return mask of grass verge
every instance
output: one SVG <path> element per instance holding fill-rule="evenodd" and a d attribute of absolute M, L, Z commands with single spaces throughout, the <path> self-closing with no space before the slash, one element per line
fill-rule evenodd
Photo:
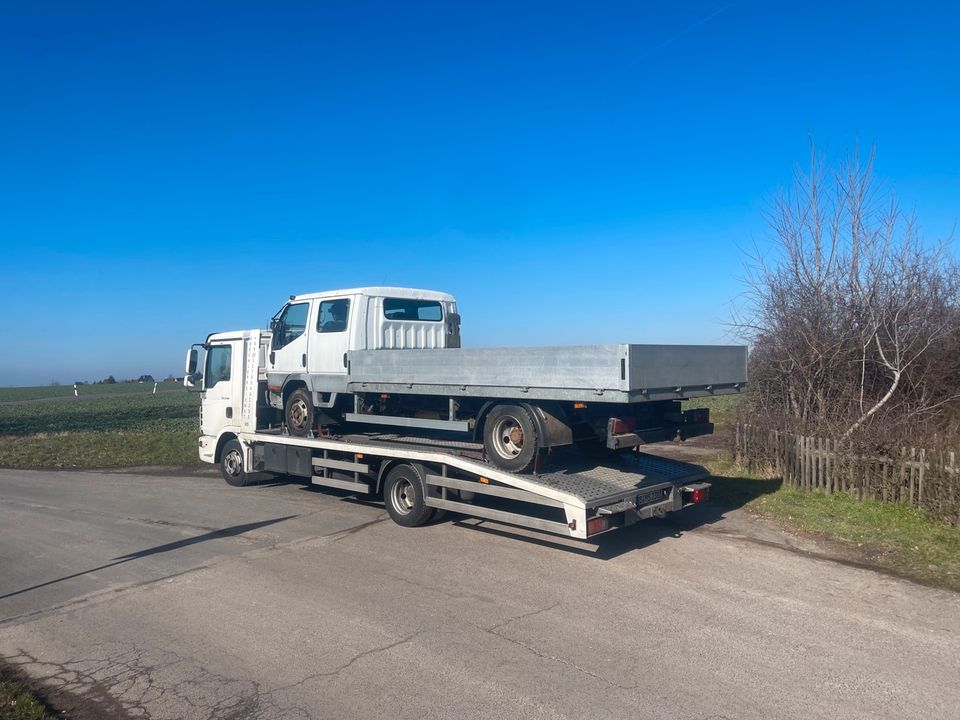
<path fill-rule="evenodd" d="M 950 526 L 917 509 L 894 503 L 856 499 L 844 493 L 828 494 L 821 491 L 806 491 L 783 485 L 780 480 L 748 475 L 726 455 L 705 464 L 712 474 L 711 498 L 717 503 L 731 507 L 745 506 L 758 514 L 777 520 L 794 530 L 815 535 L 841 544 L 845 550 L 862 561 L 893 573 L 926 584 L 960 591 L 960 527 Z"/>
<path fill-rule="evenodd" d="M 10 677 L 0 673 L 0 720 L 53 720 L 54 716 L 48 712 L 45 706 L 41 703 L 22 685 Z"/>
<path fill-rule="evenodd" d="M 801 530 L 840 540 L 854 547 L 870 561 L 892 572 L 930 584 L 960 591 L 960 528 L 949 526 L 913 507 L 887 502 L 858 500 L 844 493 L 829 495 L 820 491 L 804 491 L 785 486 L 775 493 L 758 497 L 753 506 L 758 512 L 781 520 Z"/>

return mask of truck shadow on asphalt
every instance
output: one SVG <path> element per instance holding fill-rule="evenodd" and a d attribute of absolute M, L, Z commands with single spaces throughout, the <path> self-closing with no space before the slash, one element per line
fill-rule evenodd
<path fill-rule="evenodd" d="M 760 496 L 775 492 L 783 484 L 781 479 L 756 479 L 733 476 L 713 476 L 705 479 L 712 484 L 710 501 L 692 506 L 660 518 L 642 520 L 631 526 L 614 530 L 587 540 L 580 540 L 477 518 L 454 512 L 446 512 L 427 526 L 452 525 L 461 528 L 599 560 L 609 560 L 654 544 L 666 538 L 678 538 L 687 532 L 719 523 L 730 513 L 743 507 Z M 261 483 L 261 486 L 300 485 L 302 490 L 340 498 L 344 502 L 383 510 L 382 498 L 359 496 L 349 491 L 332 489 L 312 484 L 307 480 L 295 477 L 276 477 Z M 511 501 L 503 501 L 502 509 L 509 509 Z"/>
<path fill-rule="evenodd" d="M 0 600 L 14 597 L 32 591 L 137 560 L 154 555 L 174 551 L 189 546 L 213 540 L 233 537 L 294 518 L 299 515 L 289 515 L 266 520 L 241 524 L 219 529 L 212 529 L 205 533 L 149 548 L 113 558 L 108 562 L 91 568 L 0 595 Z"/>

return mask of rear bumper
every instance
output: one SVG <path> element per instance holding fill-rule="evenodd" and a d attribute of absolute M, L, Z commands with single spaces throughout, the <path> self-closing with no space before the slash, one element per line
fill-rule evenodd
<path fill-rule="evenodd" d="M 598 507 L 588 511 L 588 529 L 593 518 L 607 518 L 602 531 L 587 532 L 589 538 L 618 528 L 627 527 L 645 519 L 664 517 L 669 513 L 678 511 L 707 500 L 709 496 L 710 483 L 701 481 L 681 483 L 665 483 L 644 488 L 638 495 L 621 500 L 615 503 Z M 694 501 L 694 491 L 699 492 Z"/>
<path fill-rule="evenodd" d="M 715 426 L 709 422 L 701 422 L 699 423 L 685 423 L 647 430 L 618 434 L 608 433 L 606 445 L 609 449 L 614 450 L 626 449 L 646 444 L 677 439 L 684 440 L 699 436 L 712 434 Z"/>

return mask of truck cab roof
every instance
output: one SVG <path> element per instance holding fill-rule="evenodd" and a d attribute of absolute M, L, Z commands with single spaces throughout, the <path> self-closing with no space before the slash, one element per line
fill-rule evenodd
<path fill-rule="evenodd" d="M 290 301 L 298 301 L 336 297 L 347 295 L 359 295 L 371 297 L 384 297 L 455 302 L 455 298 L 450 294 L 433 290 L 384 286 L 368 286 L 348 289 L 328 290 L 311 293 L 305 293 L 292 296 Z"/>

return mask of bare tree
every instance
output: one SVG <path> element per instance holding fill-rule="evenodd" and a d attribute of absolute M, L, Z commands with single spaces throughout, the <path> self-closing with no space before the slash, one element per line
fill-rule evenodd
<path fill-rule="evenodd" d="M 755 407 L 800 429 L 827 429 L 847 439 L 882 421 L 884 428 L 934 419 L 953 409 L 960 394 L 960 379 L 943 371 L 953 366 L 960 328 L 960 272 L 946 242 L 928 246 L 920 237 L 915 219 L 901 211 L 893 195 L 873 177 L 874 152 L 864 159 L 855 152 L 830 169 L 812 147 L 809 172 L 796 172 L 794 187 L 777 196 L 766 214 L 773 241 L 770 254 L 754 253 L 747 261 L 747 293 L 735 316 L 734 326 L 753 346 L 751 368 Z"/>

